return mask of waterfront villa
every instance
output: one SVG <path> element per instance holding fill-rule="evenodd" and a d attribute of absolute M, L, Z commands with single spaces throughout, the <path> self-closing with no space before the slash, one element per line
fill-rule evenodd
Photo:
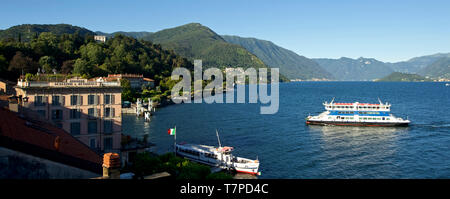
<path fill-rule="evenodd" d="M 41 74 L 31 79 L 24 76 L 20 77 L 15 88 L 19 104 L 19 109 L 24 113 L 31 112 L 38 113 L 41 118 L 49 121 L 68 132 L 80 141 L 91 148 L 99 152 L 120 152 L 121 144 L 122 119 L 121 114 L 121 86 L 120 81 L 106 81 L 100 78 L 89 80 L 78 77 L 70 78 L 66 76 L 54 76 Z"/>

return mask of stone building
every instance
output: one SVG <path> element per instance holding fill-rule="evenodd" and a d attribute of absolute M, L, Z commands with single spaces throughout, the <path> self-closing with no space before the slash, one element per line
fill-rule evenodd
<path fill-rule="evenodd" d="M 19 107 L 23 113 L 32 112 L 38 113 L 41 118 L 51 122 L 69 133 L 83 143 L 92 148 L 100 152 L 120 152 L 121 144 L 122 121 L 121 110 L 121 88 L 120 81 L 91 81 L 82 78 L 76 77 L 68 79 L 64 78 L 41 78 L 38 80 L 26 80 L 22 76 L 18 81 L 16 88 L 16 95 L 19 100 Z"/>

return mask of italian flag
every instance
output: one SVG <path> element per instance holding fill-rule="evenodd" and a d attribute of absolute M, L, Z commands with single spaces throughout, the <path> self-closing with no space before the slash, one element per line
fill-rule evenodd
<path fill-rule="evenodd" d="M 175 135 L 176 131 L 176 127 L 174 128 L 172 128 L 168 129 L 168 134 L 171 135 Z"/>

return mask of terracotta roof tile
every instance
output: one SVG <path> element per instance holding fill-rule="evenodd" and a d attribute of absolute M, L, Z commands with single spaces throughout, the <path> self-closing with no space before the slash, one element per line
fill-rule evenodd
<path fill-rule="evenodd" d="M 97 153 L 65 131 L 54 126 L 48 123 L 34 123 L 18 117 L 15 113 L 4 109 L 0 108 L 0 135 L 15 140 L 23 142 L 43 148 L 50 150 L 56 151 L 63 154 L 98 164 L 102 164 L 102 158 Z"/>

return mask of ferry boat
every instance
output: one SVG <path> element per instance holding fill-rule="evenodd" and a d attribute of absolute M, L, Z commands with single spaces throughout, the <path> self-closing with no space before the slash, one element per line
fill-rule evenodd
<path fill-rule="evenodd" d="M 187 158 L 193 161 L 212 166 L 217 167 L 224 169 L 234 170 L 238 172 L 256 175 L 262 174 L 258 171 L 259 167 L 259 161 L 245 158 L 237 157 L 232 155 L 233 147 L 226 146 L 222 147 L 220 143 L 220 140 L 217 132 L 216 131 L 219 143 L 219 147 L 210 146 L 204 145 L 186 144 L 186 143 L 175 144 L 175 154 Z"/>
<path fill-rule="evenodd" d="M 390 110 L 391 104 L 387 103 L 383 103 L 379 99 L 379 104 L 361 103 L 357 102 L 351 103 L 335 103 L 334 99 L 329 103 L 327 102 L 323 103 L 326 111 L 316 116 L 308 116 L 306 119 L 306 124 L 311 125 L 328 125 L 351 126 L 408 126 L 411 121 L 400 118 L 390 114 Z"/>

